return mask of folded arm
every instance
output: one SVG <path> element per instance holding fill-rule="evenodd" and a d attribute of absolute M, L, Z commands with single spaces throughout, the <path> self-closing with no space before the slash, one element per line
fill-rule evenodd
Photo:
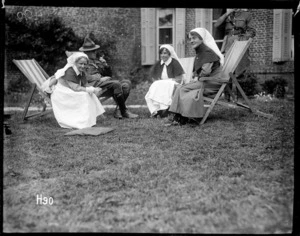
<path fill-rule="evenodd" d="M 193 76 L 190 82 L 194 82 L 199 80 L 200 82 L 200 79 L 207 77 L 211 74 L 212 70 L 213 63 L 205 63 L 201 68 L 201 73 L 200 71 L 199 75 L 195 72 L 194 71 Z"/>
<path fill-rule="evenodd" d="M 74 91 L 78 92 L 83 91 L 85 92 L 86 91 L 86 87 L 80 86 L 79 84 L 63 79 L 59 79 L 59 81 L 62 85 L 71 89 Z"/>

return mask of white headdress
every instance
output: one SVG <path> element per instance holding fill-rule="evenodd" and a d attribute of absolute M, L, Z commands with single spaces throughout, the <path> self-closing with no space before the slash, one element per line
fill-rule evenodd
<path fill-rule="evenodd" d="M 67 63 L 64 68 L 57 70 L 57 72 L 55 74 L 55 78 L 57 79 L 65 75 L 65 72 L 68 68 L 76 66 L 75 65 L 75 63 L 77 59 L 81 57 L 86 57 L 84 58 L 88 59 L 88 57 L 85 53 L 81 52 L 76 52 L 74 53 L 70 56 L 67 58 Z"/>
<path fill-rule="evenodd" d="M 223 65 L 224 63 L 224 57 L 222 53 L 220 51 L 214 39 L 210 33 L 204 28 L 196 28 L 190 31 L 190 33 L 195 32 L 201 36 L 203 40 L 203 43 L 210 48 L 219 56 L 220 60 L 220 64 Z"/>
<path fill-rule="evenodd" d="M 160 49 L 162 48 L 166 48 L 170 53 L 172 58 L 176 59 L 180 64 L 182 67 L 184 69 L 174 49 L 171 45 L 167 44 L 163 44 L 165 45 L 161 45 L 160 48 Z"/>

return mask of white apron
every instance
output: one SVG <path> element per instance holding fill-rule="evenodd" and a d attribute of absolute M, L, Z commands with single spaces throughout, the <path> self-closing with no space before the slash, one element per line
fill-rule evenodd
<path fill-rule="evenodd" d="M 57 121 L 61 127 L 66 128 L 73 128 L 80 129 L 94 126 L 96 123 L 96 117 L 104 113 L 105 111 L 102 105 L 95 94 L 90 94 L 86 92 L 76 92 L 69 88 L 62 85 L 58 82 L 53 91 L 51 95 L 51 99 L 54 115 Z"/>
<path fill-rule="evenodd" d="M 156 114 L 158 110 L 163 110 L 168 109 L 171 104 L 172 100 L 173 90 L 174 92 L 174 85 L 179 84 L 171 79 L 164 79 L 162 80 L 158 80 L 152 83 L 145 97 L 146 102 L 149 110 L 152 115 Z"/>

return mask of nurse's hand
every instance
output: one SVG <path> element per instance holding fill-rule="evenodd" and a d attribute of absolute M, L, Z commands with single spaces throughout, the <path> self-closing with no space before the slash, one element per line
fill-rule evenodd
<path fill-rule="evenodd" d="M 100 97 L 102 93 L 102 88 L 97 88 L 99 87 L 95 88 L 94 93 L 97 97 Z"/>

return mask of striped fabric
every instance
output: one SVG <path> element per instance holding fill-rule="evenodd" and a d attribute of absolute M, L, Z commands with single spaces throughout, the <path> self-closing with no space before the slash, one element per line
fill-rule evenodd
<path fill-rule="evenodd" d="M 29 59 L 27 60 L 13 60 L 14 63 L 21 71 L 27 78 L 30 82 L 37 85 L 37 89 L 41 92 L 43 93 L 41 89 L 41 84 L 49 78 L 49 76 L 42 68 L 35 59 Z"/>

